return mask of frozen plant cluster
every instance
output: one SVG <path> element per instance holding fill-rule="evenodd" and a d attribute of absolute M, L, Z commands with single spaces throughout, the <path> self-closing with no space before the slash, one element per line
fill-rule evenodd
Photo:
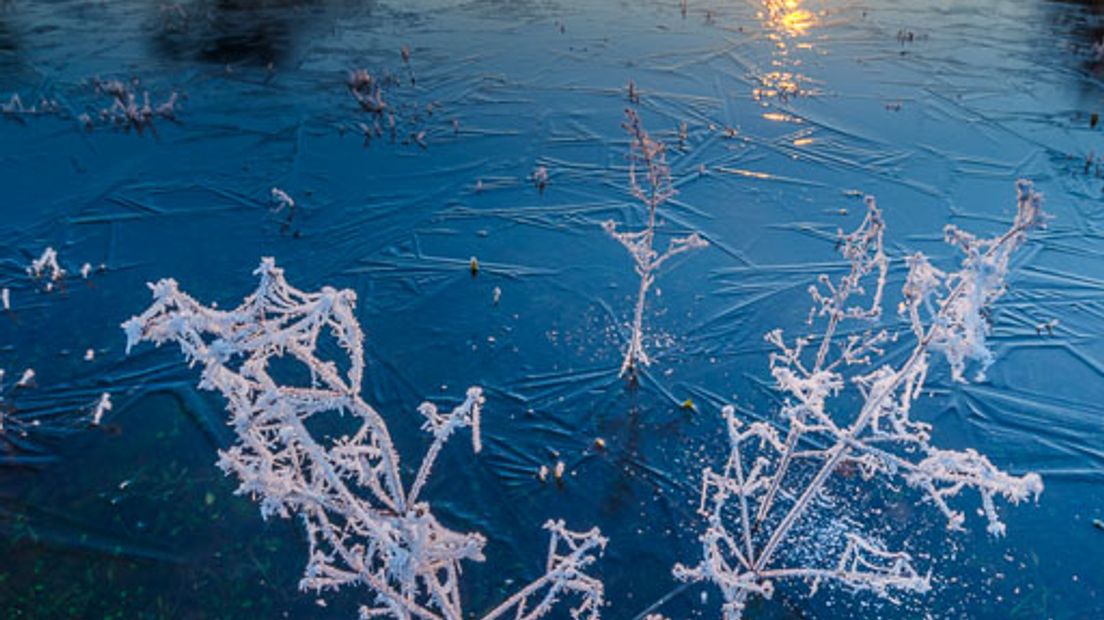
<path fill-rule="evenodd" d="M 919 252 L 907 258 L 908 271 L 899 312 L 907 318 L 915 342 L 907 358 L 897 365 L 877 360 L 896 335 L 869 327 L 840 332 L 844 324 L 868 323 L 880 318 L 888 264 L 883 248 L 884 220 L 872 197 L 864 221 L 855 231 L 840 236 L 840 250 L 850 267 L 837 281 L 823 274 L 810 289 L 813 301 L 810 323 L 822 325 L 820 333 L 786 340 L 781 329 L 768 333 L 771 374 L 783 399 L 784 435 L 767 422 L 742 423 L 731 405 L 723 409 L 730 449 L 722 469 L 704 471 L 700 510 L 709 525 L 701 538 L 703 558 L 694 566 L 676 566 L 675 575 L 683 580 L 712 582 L 722 590 L 725 620 L 741 619 L 748 597 L 771 597 L 776 581 L 804 580 L 814 593 L 822 583 L 834 583 L 847 589 L 873 592 L 892 601 L 896 593 L 928 591 L 931 573 L 921 573 L 909 552 L 888 550 L 881 541 L 833 515 L 831 480 L 902 482 L 943 513 L 951 530 L 963 529 L 965 514 L 953 506 L 968 491 L 978 492 L 988 532 L 997 537 L 1006 532 L 995 505 L 999 497 L 1015 504 L 1041 494 L 1043 481 L 1035 472 L 1017 476 L 1002 471 L 977 450 L 944 450 L 931 444 L 932 425 L 910 417 L 912 404 L 922 393 L 934 354 L 947 358 L 953 379 L 962 382 L 967 362 L 975 362 L 984 370 L 993 360 L 986 343 L 990 308 L 1005 290 L 1011 255 L 1025 242 L 1028 232 L 1045 224 L 1041 197 L 1027 180 L 1017 182 L 1017 216 L 1004 234 L 984 239 L 949 225 L 944 239 L 964 253 L 957 271 L 940 271 Z M 834 562 L 819 560 L 817 551 L 801 548 L 811 541 L 798 533 L 802 522 L 819 522 L 835 519 L 839 539 L 829 544 L 838 554 Z M 862 398 L 856 406 L 832 404 L 850 382 Z"/>
<path fill-rule="evenodd" d="M 706 247 L 709 243 L 695 231 L 685 236 L 672 238 L 662 254 L 655 249 L 658 209 L 677 194 L 672 184 L 670 169 L 666 161 L 666 146 L 649 135 L 636 111 L 627 107 L 623 126 L 630 138 L 630 149 L 628 154 L 630 191 L 646 210 L 646 223 L 644 229 L 629 231 L 618 230 L 617 222 L 609 219 L 603 223 L 604 230 L 627 249 L 634 263 L 635 270 L 640 279 L 629 340 L 620 371 L 621 376 L 634 376 L 639 365 L 650 365 L 650 360 L 643 344 L 643 316 L 648 292 L 654 283 L 657 270 L 672 257 L 690 250 Z"/>
<path fill-rule="evenodd" d="M 397 142 L 400 130 L 407 134 L 403 139 L 404 144 L 414 143 L 423 148 L 428 146 L 426 141 L 427 131 L 423 126 L 425 117 L 433 114 L 434 107 L 431 103 L 424 107 L 424 115 L 417 105 L 400 104 L 396 105 L 389 104 L 385 97 L 385 88 L 398 88 L 402 82 L 395 74 L 374 75 L 366 69 L 358 69 L 350 72 L 347 81 L 347 86 L 351 95 L 357 102 L 361 110 L 369 115 L 370 122 L 356 122 L 356 128 L 364 137 L 365 146 L 370 145 L 373 139 L 381 138 L 387 135 L 392 143 Z M 413 75 L 409 62 L 409 51 L 403 47 L 402 56 L 413 83 Z"/>
<path fill-rule="evenodd" d="M 17 118 L 25 116 L 31 116 L 51 114 L 57 114 L 60 108 L 57 102 L 43 97 L 38 103 L 27 106 L 23 103 L 22 99 L 18 93 L 12 94 L 7 103 L 0 104 L 0 110 L 5 116 L 9 116 Z"/>
<path fill-rule="evenodd" d="M 239 493 L 258 499 L 263 517 L 300 518 L 310 546 L 301 588 L 320 592 L 352 585 L 366 586 L 372 594 L 360 610 L 361 619 L 381 617 L 433 620 L 465 620 L 460 593 L 461 561 L 483 561 L 484 536 L 452 531 L 437 521 L 429 504 L 419 496 L 446 441 L 461 428 L 472 428 L 473 451 L 481 451 L 480 420 L 484 398 L 480 387 L 470 387 L 463 402 L 447 412 L 428 402 L 418 408 L 432 441 L 411 484 L 404 482 L 397 452 L 383 418 L 359 393 L 364 369 L 363 333 L 354 315 L 355 292 L 325 287 L 314 293 L 293 288 L 271 258 L 265 258 L 255 272 L 260 286 L 235 309 L 224 311 L 198 303 L 169 278 L 150 285 L 154 300 L 148 309 L 123 324 L 129 349 L 140 342 L 176 343 L 189 364 L 202 366 L 201 388 L 219 392 L 225 399 L 237 442 L 220 453 L 219 467 L 240 479 Z M 569 531 L 561 520 L 544 524 L 551 537 L 544 573 L 481 617 L 486 620 L 506 617 L 530 620 L 544 616 L 563 598 L 575 601 L 570 613 L 577 619 L 597 620 L 604 601 L 602 583 L 585 573 L 605 548 L 606 540 L 597 529 L 581 532 Z M 330 413 L 351 416 L 358 427 L 355 434 L 320 440 L 308 427 L 313 418 Z M 296 362 L 310 372 L 304 386 L 280 382 L 282 374 L 269 365 L 275 360 Z M 319 338 L 336 342 L 347 359 L 344 366 L 321 357 Z"/>
<path fill-rule="evenodd" d="M 111 105 L 100 110 L 99 117 L 103 121 L 128 131 L 132 129 L 140 133 L 147 129 L 154 130 L 154 119 L 159 118 L 173 121 L 177 120 L 176 107 L 179 98 L 178 93 L 172 92 L 166 100 L 156 105 L 152 104 L 149 92 L 143 89 L 139 97 L 140 82 L 134 78 L 129 85 L 124 81 L 116 79 L 102 80 L 94 77 L 92 84 L 95 90 L 111 99 Z M 87 114 L 82 114 L 79 120 L 90 130 L 93 126 L 93 118 Z"/>
<path fill-rule="evenodd" d="M 45 291 L 52 291 L 55 284 L 63 279 L 66 272 L 59 264 L 57 251 L 52 247 L 46 247 L 38 259 L 32 259 L 31 263 L 26 269 L 27 274 L 34 280 L 46 280 Z M 10 309 L 10 294 L 6 288 L 3 296 L 5 309 Z"/>

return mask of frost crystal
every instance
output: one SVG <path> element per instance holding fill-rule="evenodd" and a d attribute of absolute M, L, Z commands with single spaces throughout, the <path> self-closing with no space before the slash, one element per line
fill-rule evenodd
<path fill-rule="evenodd" d="M 740 619 L 749 596 L 771 597 L 775 582 L 785 579 L 803 579 L 815 591 L 822 582 L 833 582 L 846 588 L 869 591 L 889 599 L 897 592 L 926 592 L 930 587 L 930 574 L 920 574 L 908 552 L 887 550 L 880 541 L 854 531 L 856 523 L 834 521 L 839 535 L 827 544 L 839 554 L 834 565 L 819 560 L 801 546 L 809 541 L 798 532 L 832 502 L 826 483 L 836 474 L 857 473 L 860 481 L 898 479 L 917 490 L 946 516 L 949 529 L 961 529 L 966 516 L 950 504 L 967 489 L 978 492 L 988 532 L 998 537 L 1006 531 L 994 504 L 999 496 L 1014 504 L 1039 495 L 1044 487 L 1038 474 L 1012 475 L 998 469 L 988 458 L 974 450 L 944 450 L 930 445 L 931 425 L 910 418 L 911 403 L 922 393 L 932 351 L 947 358 L 953 379 L 961 381 L 967 361 L 977 362 L 983 370 L 993 359 L 986 343 L 989 307 L 1003 294 L 1010 256 L 1026 239 L 1026 232 L 1044 225 L 1041 197 L 1026 180 L 1018 182 L 1018 212 L 1010 229 L 996 237 L 984 240 L 951 226 L 946 229 L 946 240 L 965 254 L 958 271 L 947 273 L 935 269 L 922 254 L 910 256 L 901 312 L 908 316 L 916 342 L 909 356 L 898 366 L 873 361 L 891 337 L 884 329 L 838 333 L 841 323 L 879 319 L 888 265 L 883 249 L 884 221 L 873 199 L 867 198 L 868 213 L 857 230 L 841 237 L 840 249 L 851 269 L 835 282 L 824 274 L 810 290 L 814 302 L 810 322 L 821 320 L 823 332 L 786 342 L 780 329 L 770 332 L 765 339 L 777 350 L 769 356 L 771 373 L 785 399 L 781 412 L 788 425 L 784 438 L 767 422 L 741 423 L 731 405 L 723 409 L 731 451 L 721 471 L 705 470 L 700 508 L 709 525 L 701 538 L 703 558 L 695 567 L 675 566 L 675 576 L 685 580 L 714 582 L 723 592 L 725 620 Z M 863 399 L 855 411 L 833 411 L 828 404 L 850 381 Z"/>
<path fill-rule="evenodd" d="M 629 341 L 620 371 L 621 376 L 633 375 L 640 364 L 649 365 L 650 361 L 643 344 L 643 315 L 648 292 L 655 281 L 655 272 L 669 259 L 688 250 L 706 247 L 709 243 L 696 232 L 670 240 L 666 250 L 661 254 L 654 249 L 658 208 L 676 194 L 671 182 L 670 169 L 666 162 L 666 146 L 650 137 L 635 111 L 630 108 L 626 110 L 626 121 L 623 125 L 630 137 L 629 168 L 630 190 L 633 196 L 639 200 L 647 210 L 647 224 L 643 230 L 627 232 L 618 231 L 616 222 L 609 220 L 602 224 L 606 232 L 626 248 L 633 260 L 640 281 Z M 640 184 L 639 175 L 640 168 L 645 172 L 645 186 Z"/>
<path fill-rule="evenodd" d="M 438 522 L 420 495 L 441 448 L 458 429 L 471 427 L 474 451 L 480 451 L 480 410 L 484 400 L 481 388 L 470 387 L 463 402 L 446 413 L 429 402 L 418 408 L 433 439 L 410 487 L 404 485 L 398 455 L 383 418 L 359 394 L 364 367 L 363 334 L 354 314 L 355 292 L 325 287 L 313 294 L 292 287 L 271 258 L 265 258 L 255 273 L 260 279 L 259 288 L 234 310 L 224 311 L 201 305 L 168 278 L 150 285 L 154 301 L 146 311 L 123 324 L 129 348 L 143 341 L 177 343 L 189 363 L 203 366 L 201 388 L 219 391 L 227 400 L 231 424 L 238 436 L 237 444 L 220 453 L 219 467 L 241 480 L 238 492 L 258 499 L 263 517 L 300 517 L 311 547 L 300 589 L 320 591 L 365 584 L 372 592 L 369 603 L 360 609 L 361 618 L 385 617 L 459 620 L 465 618 L 458 589 L 462 560 L 482 561 L 485 540 L 481 534 L 453 532 Z M 510 614 L 517 618 L 534 619 L 545 615 L 562 596 L 575 595 L 575 618 L 597 619 L 604 599 L 602 584 L 584 573 L 605 547 L 606 539 L 595 529 L 581 533 L 567 530 L 562 522 L 547 522 L 551 538 L 545 573 L 482 617 L 491 620 Z M 306 427 L 310 419 L 328 411 L 353 416 L 360 430 L 332 440 L 320 440 Z M 310 372 L 309 385 L 286 385 L 269 371 L 272 358 L 292 358 Z M 349 358 L 345 369 L 319 357 L 319 337 L 332 338 Z"/>

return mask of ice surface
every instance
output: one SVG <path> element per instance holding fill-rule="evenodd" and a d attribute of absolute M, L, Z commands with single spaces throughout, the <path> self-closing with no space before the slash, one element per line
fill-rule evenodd
<path fill-rule="evenodd" d="M 1015 178 L 1030 178 L 1048 199 L 1051 227 L 1013 260 L 1011 281 L 986 340 L 998 359 L 982 381 L 959 385 L 937 370 L 910 417 L 935 425 L 935 446 L 975 449 L 1009 472 L 1039 471 L 1047 486 L 1039 506 L 1001 511 L 1008 536 L 993 542 L 982 526 L 948 537 L 941 512 L 898 500 L 891 491 L 823 498 L 875 520 L 872 535 L 914 524 L 897 549 L 930 551 L 940 562 L 930 592 L 887 607 L 871 596 L 781 588 L 750 617 L 1086 618 L 1104 614 L 1097 518 L 1104 518 L 1104 341 L 1099 337 L 1104 286 L 1102 230 L 1100 17 L 1090 3 L 1037 0 L 695 3 L 668 2 L 516 2 L 182 1 L 173 3 L 15 0 L 0 5 L 0 103 L 18 94 L 25 110 L 50 100 L 49 114 L 0 114 L 0 175 L 4 186 L 0 288 L 10 290 L 11 309 L 0 313 L 3 410 L 33 425 L 15 447 L 0 443 L 1 607 L 45 617 L 353 617 L 358 596 L 327 596 L 325 609 L 297 591 L 307 545 L 298 523 L 259 522 L 255 506 L 211 465 L 212 453 L 233 443 L 220 398 L 194 390 L 195 376 L 170 351 L 145 349 L 125 358 L 117 324 L 149 304 L 145 283 L 172 274 L 195 296 L 231 309 L 253 284 L 258 257 L 276 255 L 306 291 L 326 285 L 356 290 L 366 336 L 364 397 L 383 411 L 411 412 L 390 427 L 402 454 L 425 445 L 417 404 L 482 384 L 487 397 L 480 458 L 452 444 L 424 491 L 442 524 L 456 531 L 493 531 L 484 553 L 495 562 L 465 566 L 466 609 L 483 613 L 542 570 L 547 547 L 532 525 L 561 515 L 569 524 L 600 524 L 611 545 L 600 565 L 612 617 L 716 618 L 717 591 L 675 582 L 669 567 L 694 557 L 705 521 L 697 515 L 700 471 L 728 453 L 726 432 L 714 413 L 730 402 L 744 421 L 767 421 L 784 430 L 762 335 L 779 326 L 796 337 L 808 314 L 807 286 L 820 274 L 842 275 L 835 231 L 855 229 L 864 215 L 863 195 L 877 195 L 889 230 L 885 326 L 908 327 L 897 314 L 907 252 L 922 251 L 942 270 L 960 255 L 942 242 L 947 223 L 989 237 L 1011 221 Z M 653 362 L 630 390 L 616 377 L 640 277 L 599 225 L 605 220 L 640 224 L 628 187 L 622 122 L 630 80 L 648 131 L 666 144 L 677 196 L 666 205 L 665 233 L 701 232 L 711 243 L 658 278 L 645 320 L 644 343 Z M 159 118 L 142 134 L 97 121 L 112 101 L 93 86 L 95 78 L 141 84 L 155 106 L 179 92 L 175 121 Z M 365 143 L 363 129 L 376 121 L 349 92 L 350 71 L 398 78 L 382 92 L 399 129 Z M 68 273 L 48 294 L 24 269 L 52 246 Z M 114 406 L 97 427 L 89 426 L 93 406 L 106 390 Z M 274 212 L 273 187 L 293 197 L 297 209 Z M 888 361 L 908 354 L 904 338 L 885 344 Z M 37 388 L 13 389 L 25 368 L 34 368 Z M 562 484 L 535 474 L 564 462 Z M 549 175 L 542 195 L 531 176 L 541 166 Z M 340 421 L 319 419 L 321 432 L 341 433 Z M 821 541 L 825 531 L 798 528 L 801 536 Z M 83 263 L 106 268 L 80 279 Z"/>

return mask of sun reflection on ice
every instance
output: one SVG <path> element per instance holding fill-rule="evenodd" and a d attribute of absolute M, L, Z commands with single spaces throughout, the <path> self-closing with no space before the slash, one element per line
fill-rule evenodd
<path fill-rule="evenodd" d="M 765 0 L 763 10 L 757 13 L 767 30 L 766 37 L 774 43 L 775 51 L 770 63 L 771 70 L 761 72 L 754 76 L 759 83 L 753 90 L 753 96 L 757 101 L 776 98 L 786 100 L 792 97 L 818 95 L 819 91 L 808 77 L 799 72 L 801 61 L 791 56 L 791 49 L 812 50 L 811 42 L 804 39 L 819 22 L 817 14 L 802 5 L 803 0 Z"/>
<path fill-rule="evenodd" d="M 800 7 L 801 0 L 768 0 L 768 7 L 773 17 L 782 28 L 789 34 L 793 36 L 799 36 L 805 34 L 810 28 L 816 24 L 816 16 L 810 11 Z"/>

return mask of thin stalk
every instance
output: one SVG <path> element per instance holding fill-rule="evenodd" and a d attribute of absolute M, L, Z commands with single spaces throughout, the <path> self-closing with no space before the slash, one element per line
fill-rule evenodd
<path fill-rule="evenodd" d="M 767 566 L 779 544 L 807 508 L 811 500 L 835 469 L 839 462 L 849 451 L 847 444 L 865 429 L 875 411 L 879 410 L 886 398 L 895 392 L 913 368 L 927 352 L 936 329 L 948 310 L 964 292 L 966 283 L 960 280 L 955 287 L 942 302 L 938 314 L 932 319 L 931 324 L 906 361 L 879 393 L 867 399 L 854 423 L 845 431 L 836 444 L 827 450 L 828 455 L 824 464 L 774 532 L 753 566 L 757 574 Z M 1014 226 L 1000 237 L 983 256 L 988 258 L 1015 236 L 1024 232 L 1023 226 Z"/>

